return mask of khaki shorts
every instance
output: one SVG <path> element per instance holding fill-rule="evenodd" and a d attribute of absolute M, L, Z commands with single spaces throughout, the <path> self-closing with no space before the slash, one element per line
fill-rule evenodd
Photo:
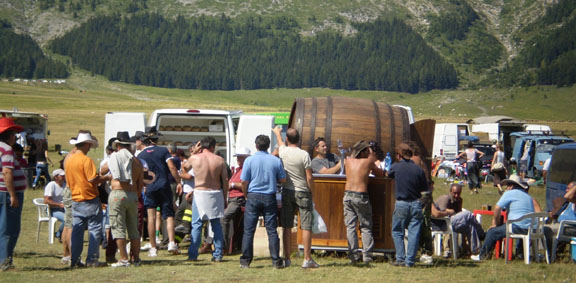
<path fill-rule="evenodd" d="M 64 223 L 65 227 L 72 228 L 73 225 L 72 206 L 71 192 L 69 187 L 67 186 L 66 186 L 63 191 L 63 202 L 65 210 L 64 217 Z"/>
<path fill-rule="evenodd" d="M 108 205 L 110 221 L 110 227 L 112 235 L 114 239 L 126 239 L 126 231 L 129 239 L 137 239 L 141 237 L 138 228 L 138 196 L 136 192 L 127 192 L 123 190 L 111 190 L 108 201 Z"/>
<path fill-rule="evenodd" d="M 300 228 L 303 230 L 312 230 L 313 214 L 313 206 L 312 197 L 310 192 L 297 191 L 284 189 L 282 191 L 282 204 L 281 217 L 280 221 L 283 228 L 290 228 L 294 227 L 294 216 L 297 208 L 299 209 L 300 219 Z"/>

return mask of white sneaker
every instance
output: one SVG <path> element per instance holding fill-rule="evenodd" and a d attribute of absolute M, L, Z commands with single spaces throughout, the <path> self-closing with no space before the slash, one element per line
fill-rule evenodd
<path fill-rule="evenodd" d="M 420 256 L 420 262 L 424 264 L 429 265 L 433 264 L 433 260 L 432 256 L 431 256 L 424 254 Z"/>
<path fill-rule="evenodd" d="M 443 257 L 445 258 L 449 258 L 451 255 L 451 251 L 447 250 L 443 251 Z"/>
<path fill-rule="evenodd" d="M 111 264 L 111 267 L 115 268 L 118 267 L 130 267 L 130 262 L 127 260 L 119 260 L 118 262 Z"/>
<path fill-rule="evenodd" d="M 473 255 L 469 258 L 471 258 L 471 260 L 476 261 L 481 261 L 480 255 Z"/>
<path fill-rule="evenodd" d="M 155 248 L 150 248 L 149 251 L 148 257 L 157 257 L 157 249 Z"/>
<path fill-rule="evenodd" d="M 146 244 L 140 247 L 141 251 L 146 251 L 152 248 L 152 245 L 150 243 L 146 243 Z"/>
<path fill-rule="evenodd" d="M 311 268 L 318 268 L 320 265 L 316 263 L 313 259 L 309 259 L 311 260 L 304 260 L 302 266 L 302 268 L 306 268 L 304 269 Z"/>
<path fill-rule="evenodd" d="M 70 265 L 71 260 L 70 256 L 66 256 L 68 257 L 63 257 L 61 260 L 61 264 L 66 265 Z"/>
<path fill-rule="evenodd" d="M 170 242 L 168 245 L 168 252 L 170 252 L 174 254 L 175 255 L 181 254 L 180 253 L 180 252 L 178 248 L 178 245 L 174 242 Z"/>

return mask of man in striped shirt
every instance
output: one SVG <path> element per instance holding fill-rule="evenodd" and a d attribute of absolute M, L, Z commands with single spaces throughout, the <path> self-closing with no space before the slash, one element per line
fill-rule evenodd
<path fill-rule="evenodd" d="M 16 134 L 23 131 L 23 127 L 15 124 L 11 118 L 0 118 L 0 269 L 3 271 L 13 268 L 12 259 L 15 247 L 20 233 L 21 225 L 22 204 L 26 187 L 26 178 L 18 160 L 14 157 L 12 146 L 16 140 Z"/>

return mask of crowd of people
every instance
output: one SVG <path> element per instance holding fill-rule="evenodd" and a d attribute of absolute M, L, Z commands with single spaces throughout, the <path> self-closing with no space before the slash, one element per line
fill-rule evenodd
<path fill-rule="evenodd" d="M 451 184 L 448 194 L 432 199 L 434 184 L 416 145 L 412 142 L 402 143 L 395 148 L 395 161 L 389 168 L 377 143 L 362 140 L 355 143 L 348 157 L 342 158 L 329 152 L 324 138 L 317 138 L 313 143 L 314 158 L 299 147 L 300 135 L 296 129 L 289 128 L 283 140 L 280 127 L 272 129 L 279 146 L 270 154 L 270 136 L 260 135 L 255 138 L 256 153 L 241 147 L 236 149 L 237 166 L 230 169 L 222 157 L 215 153 L 216 143 L 215 138 L 207 137 L 189 147 L 189 156 L 173 145 L 166 147 L 158 146 L 159 133 L 152 127 L 131 137 L 127 132 L 120 132 L 106 144 L 108 157 L 97 167 L 87 153 L 98 145 L 98 140 L 88 131 L 81 130 L 69 141 L 73 148 L 63 161 L 62 168 L 54 170 L 44 192 L 44 202 L 50 206 L 52 215 L 62 223 L 56 233 L 63 246 L 62 263 L 72 268 L 101 266 L 124 267 L 141 265 L 140 251 L 148 251 L 147 257 L 156 257 L 163 247 L 171 254 L 180 254 L 179 244 L 189 235 L 188 261 L 197 261 L 200 253 L 211 252 L 213 262 L 219 262 L 234 249 L 241 251 L 240 268 L 249 268 L 254 258 L 254 235 L 261 215 L 267 232 L 269 252 L 274 268 L 291 267 L 291 231 L 295 224 L 294 215 L 299 212 L 304 256 L 301 268 L 317 268 L 321 266 L 312 258 L 311 246 L 314 221 L 314 174 L 335 174 L 344 168 L 346 180 L 343 202 L 343 213 L 348 245 L 348 256 L 352 264 L 370 264 L 373 260 L 374 247 L 372 206 L 368 192 L 369 176 L 393 178 L 395 182 L 395 205 L 392 217 L 392 234 L 395 250 L 394 266 L 413 267 L 418 260 L 425 264 L 432 264 L 432 240 L 430 231 L 447 229 L 442 218 L 449 217 L 454 231 L 462 234 L 467 242 L 466 248 L 472 260 L 483 260 L 489 257 L 497 241 L 506 235 L 500 216 L 505 209 L 509 219 L 516 219 L 528 213 L 541 211 L 540 205 L 528 193 L 529 185 L 517 174 L 499 176 L 498 188 L 502 195 L 495 207 L 492 225 L 486 232 L 470 211 L 463 209 L 462 184 Z M 13 149 L 17 133 L 23 129 L 8 118 L 0 118 L 0 265 L 3 271 L 12 268 L 14 248 L 19 236 L 26 178 Z M 566 199 L 553 214 L 558 219 L 575 219 L 576 183 L 571 182 L 567 189 Z M 483 154 L 470 146 L 460 155 L 472 163 Z M 504 161 L 501 149 L 495 152 L 491 167 L 496 170 Z M 515 232 L 526 233 L 530 223 L 519 222 L 513 225 Z M 81 258 L 86 230 L 90 233 L 85 262 Z M 450 249 L 449 238 L 444 240 L 444 257 L 460 252 Z M 100 245 L 106 245 L 106 263 L 100 262 Z M 473 181 L 468 183 L 471 191 L 476 191 L 480 186 Z M 362 250 L 359 249 L 357 226 L 362 234 Z M 545 228 L 550 244 L 554 228 Z M 243 226 L 240 240 L 234 239 L 239 226 Z M 281 210 L 276 197 L 281 187 Z M 278 226 L 284 229 L 280 238 L 277 231 Z M 283 245 L 283 259 L 280 255 L 280 240 Z M 148 244 L 141 243 L 147 234 Z M 243 225 L 238 225 L 238 219 L 243 219 Z M 164 241 L 159 241 L 160 230 Z"/>

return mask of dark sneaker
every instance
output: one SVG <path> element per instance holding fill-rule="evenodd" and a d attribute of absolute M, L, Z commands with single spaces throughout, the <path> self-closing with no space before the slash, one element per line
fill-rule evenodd
<path fill-rule="evenodd" d="M 211 260 L 211 262 L 222 262 L 223 260 L 220 256 L 220 258 L 213 257 Z"/>
<path fill-rule="evenodd" d="M 250 265 L 246 264 L 241 263 L 240 266 L 240 268 L 244 269 L 248 269 L 250 267 L 248 266 Z"/>
<path fill-rule="evenodd" d="M 404 267 L 405 265 L 405 263 L 403 262 L 398 261 L 394 261 L 390 263 L 393 266 L 400 267 Z"/>

